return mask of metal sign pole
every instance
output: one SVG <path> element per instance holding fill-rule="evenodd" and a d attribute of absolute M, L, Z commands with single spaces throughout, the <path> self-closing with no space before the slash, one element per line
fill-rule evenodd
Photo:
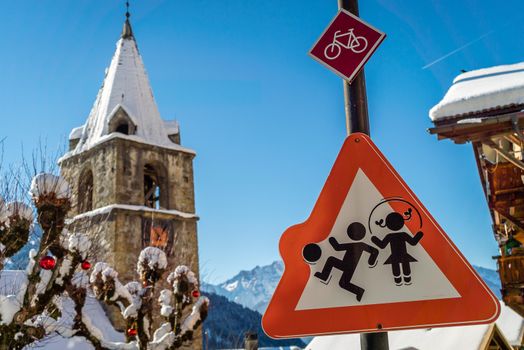
<path fill-rule="evenodd" d="M 370 135 L 366 90 L 364 70 L 363 68 L 350 85 L 346 80 L 343 80 L 347 133 L 348 135 L 355 132 L 361 132 Z M 338 0 L 339 8 L 346 10 L 357 16 L 359 15 L 358 6 L 358 0 Z"/>
<path fill-rule="evenodd" d="M 343 79 L 347 134 L 356 132 L 361 132 L 370 135 L 365 79 L 364 70 L 362 70 L 353 81 L 351 85 Z M 379 332 L 377 333 L 362 333 L 360 336 L 361 346 L 361 350 L 389 350 L 388 340 L 388 336 L 387 332 Z M 338 0 L 339 8 L 344 9 L 357 16 L 359 15 L 358 6 L 358 0 Z"/>

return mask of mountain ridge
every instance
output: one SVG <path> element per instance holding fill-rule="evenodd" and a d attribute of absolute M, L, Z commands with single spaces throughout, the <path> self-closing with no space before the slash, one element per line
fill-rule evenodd
<path fill-rule="evenodd" d="M 202 290 L 222 296 L 245 307 L 259 312 L 263 314 L 268 304 L 284 270 L 284 265 L 282 261 L 277 260 L 268 265 L 257 266 L 251 270 L 242 270 L 234 276 L 223 282 L 218 284 L 214 284 L 202 282 Z M 498 272 L 488 268 L 472 265 L 480 276 L 499 299 L 501 298 L 500 290 L 501 288 Z"/>

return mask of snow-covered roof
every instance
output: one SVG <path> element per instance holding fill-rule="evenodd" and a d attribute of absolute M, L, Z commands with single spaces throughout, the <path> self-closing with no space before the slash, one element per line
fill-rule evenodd
<path fill-rule="evenodd" d="M 179 125 L 178 121 L 174 120 L 165 120 L 164 123 L 165 128 L 168 135 L 174 135 L 179 133 Z"/>
<path fill-rule="evenodd" d="M 100 140 L 109 134 L 109 122 L 118 110 L 122 109 L 136 126 L 136 132 L 134 136 L 142 142 L 156 145 L 173 147 L 173 143 L 168 136 L 168 132 L 158 110 L 143 62 L 133 35 L 122 35 L 116 45 L 116 49 L 110 65 L 106 72 L 103 84 L 99 91 L 86 123 L 83 127 L 73 129 L 69 138 L 77 138 L 79 133 L 81 134 L 79 143 L 71 153 L 76 154 L 84 151 L 98 144 Z"/>
<path fill-rule="evenodd" d="M 391 350 L 409 349 L 428 350 L 455 349 L 470 350 L 478 350 L 483 340 L 486 333 L 490 328 L 490 325 L 474 325 L 470 326 L 448 327 L 399 331 L 388 332 L 389 348 Z M 512 346 L 520 345 L 524 330 L 524 319 L 513 310 L 502 303 L 500 318 L 495 322 L 504 337 Z M 306 348 L 306 350 L 360 350 L 360 334 L 349 334 L 347 335 L 339 335 L 315 337 Z"/>
<path fill-rule="evenodd" d="M 444 118 L 476 113 L 502 108 L 506 108 L 522 104 L 524 104 L 524 62 L 515 64 L 498 66 L 476 70 L 468 72 L 458 75 L 442 100 L 430 110 L 429 115 L 432 121 L 440 120 Z"/>
<path fill-rule="evenodd" d="M 72 129 L 69 135 L 69 140 L 80 139 L 80 138 L 82 135 L 84 127 L 84 125 L 77 127 Z"/>

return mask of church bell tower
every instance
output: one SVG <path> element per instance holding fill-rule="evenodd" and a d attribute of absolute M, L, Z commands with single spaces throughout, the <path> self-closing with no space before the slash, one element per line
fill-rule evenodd
<path fill-rule="evenodd" d="M 137 278 L 135 270 L 139 253 L 145 246 L 155 246 L 164 250 L 168 258 L 168 271 L 180 264 L 186 265 L 198 274 L 197 218 L 195 211 L 193 171 L 194 151 L 181 146 L 179 124 L 175 121 L 165 121 L 160 116 L 128 16 L 113 57 L 102 84 L 85 124 L 72 130 L 69 139 L 69 150 L 59 161 L 62 176 L 71 184 L 73 195 L 73 206 L 69 220 L 69 230 L 81 230 L 87 233 L 100 248 L 94 253 L 96 261 L 105 261 L 115 267 L 122 281 L 127 282 Z"/>

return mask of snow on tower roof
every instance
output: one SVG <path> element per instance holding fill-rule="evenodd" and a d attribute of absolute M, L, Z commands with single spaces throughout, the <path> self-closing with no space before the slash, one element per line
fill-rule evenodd
<path fill-rule="evenodd" d="M 475 350 L 479 349 L 487 332 L 491 330 L 491 325 L 474 325 L 470 326 L 466 326 L 420 329 L 388 332 L 389 348 L 393 350 L 409 349 L 430 350 L 452 349 Z M 501 314 L 495 324 L 509 344 L 513 346 L 520 346 L 524 332 L 524 319 L 509 307 L 501 303 Z M 360 338 L 359 334 L 350 334 L 346 335 L 339 335 L 315 337 L 304 350 L 360 350 Z"/>
<path fill-rule="evenodd" d="M 442 100 L 430 110 L 429 115 L 432 121 L 436 121 L 451 117 L 482 112 L 524 104 L 524 62 L 515 64 L 498 66 L 471 71 L 458 75 Z"/>
<path fill-rule="evenodd" d="M 103 84 L 99 91 L 86 123 L 83 127 L 73 129 L 70 137 L 76 138 L 81 131 L 80 141 L 74 150 L 65 156 L 81 153 L 108 139 L 108 135 L 112 133 L 110 129 L 110 122 L 118 113 L 121 109 L 137 129 L 133 136 L 114 132 L 115 137 L 123 138 L 152 145 L 193 153 L 195 152 L 175 144 L 169 139 L 168 134 L 155 102 L 147 74 L 128 20 L 126 21 L 122 35 L 116 44 L 116 49 L 110 65 L 106 72 Z"/>
<path fill-rule="evenodd" d="M 84 127 L 84 125 L 77 127 L 72 129 L 69 135 L 69 140 L 72 140 L 79 139 L 82 135 Z"/>
<path fill-rule="evenodd" d="M 178 121 L 174 120 L 167 120 L 165 121 L 164 122 L 164 126 L 168 135 L 174 135 L 179 133 L 179 125 Z"/>

